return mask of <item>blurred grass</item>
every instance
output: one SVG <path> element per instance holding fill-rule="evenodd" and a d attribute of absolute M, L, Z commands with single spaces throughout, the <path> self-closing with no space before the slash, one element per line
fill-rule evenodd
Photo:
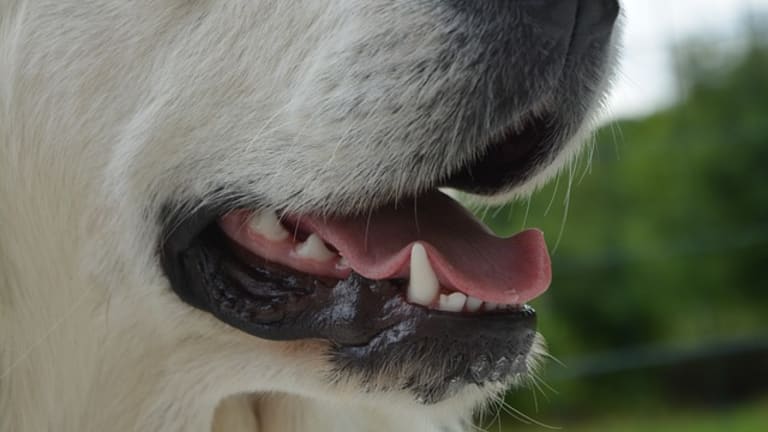
<path fill-rule="evenodd" d="M 659 413 L 650 411 L 643 415 L 612 416 L 608 414 L 597 421 L 565 427 L 552 426 L 563 432 L 703 432 L 762 432 L 768 429 L 768 399 L 754 403 L 737 407 L 732 409 L 719 411 L 700 411 L 676 413 Z M 487 429 L 488 432 L 549 432 L 554 429 L 538 426 L 526 425 L 515 418 L 503 421 L 504 427 L 492 426 Z"/>

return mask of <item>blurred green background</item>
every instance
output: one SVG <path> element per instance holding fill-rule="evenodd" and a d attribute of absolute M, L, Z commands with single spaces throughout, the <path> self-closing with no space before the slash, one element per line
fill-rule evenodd
<path fill-rule="evenodd" d="M 676 46 L 674 54 L 680 96 L 675 103 L 646 117 L 610 122 L 596 134 L 594 145 L 581 161 L 529 200 L 504 207 L 478 210 L 499 233 L 511 234 L 525 227 L 543 227 L 552 253 L 554 279 L 549 293 L 534 302 L 552 356 L 527 387 L 509 393 L 504 404 L 488 411 L 482 423 L 490 431 L 543 431 L 553 428 L 575 431 L 720 431 L 739 432 L 768 431 L 768 43 L 754 19 L 748 21 L 747 46 L 737 51 L 702 37 Z"/>

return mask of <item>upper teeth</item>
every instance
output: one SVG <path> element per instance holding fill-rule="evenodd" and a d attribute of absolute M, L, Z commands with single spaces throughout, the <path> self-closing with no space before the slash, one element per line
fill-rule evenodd
<path fill-rule="evenodd" d="M 328 249 L 321 238 L 315 234 L 311 234 L 307 239 L 296 248 L 296 254 L 303 258 L 310 259 L 321 262 L 329 261 L 337 256 L 336 254 Z"/>
<path fill-rule="evenodd" d="M 346 257 L 341 256 L 337 263 L 336 264 L 336 268 L 342 270 L 347 270 L 351 268 L 351 266 L 349 262 Z"/>
<path fill-rule="evenodd" d="M 435 308 L 442 311 L 451 312 L 460 312 L 464 310 L 471 312 L 478 312 L 483 305 L 483 301 L 456 291 L 449 294 L 440 294 L 440 283 L 430 263 L 425 247 L 421 243 L 416 243 L 412 246 L 410 260 L 410 277 L 407 292 L 407 300 L 412 303 Z"/>
<path fill-rule="evenodd" d="M 496 310 L 500 306 L 491 302 L 486 302 L 459 292 L 440 294 L 440 283 L 436 274 L 432 267 L 425 247 L 420 243 L 414 243 L 411 249 L 410 262 L 410 275 L 407 293 L 408 302 L 448 312 L 476 312 L 482 309 L 490 311 Z M 340 269 L 350 269 L 349 264 L 345 258 L 328 249 L 323 240 L 317 234 L 310 234 L 306 240 L 295 247 L 295 255 L 302 258 L 319 262 L 328 262 L 336 258 L 340 258 L 336 265 Z M 290 233 L 284 227 L 274 212 L 266 211 L 257 211 L 252 213 L 248 221 L 249 230 L 272 241 L 282 241 L 289 237 Z"/>
<path fill-rule="evenodd" d="M 434 301 L 438 294 L 439 290 L 439 282 L 432 268 L 424 246 L 416 242 L 411 249 L 410 266 L 410 278 L 407 293 L 407 298 L 409 302 L 426 306 L 430 306 Z"/>
<path fill-rule="evenodd" d="M 274 212 L 268 211 L 257 211 L 252 214 L 248 222 L 248 226 L 250 230 L 263 236 L 272 241 L 280 241 L 285 239 L 289 236 L 288 232 L 282 225 Z"/>

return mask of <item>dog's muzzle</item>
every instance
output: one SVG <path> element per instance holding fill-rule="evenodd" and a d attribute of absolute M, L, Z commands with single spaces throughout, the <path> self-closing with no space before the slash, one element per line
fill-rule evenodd
<path fill-rule="evenodd" d="M 492 235 L 456 202 L 437 191 L 420 197 L 418 210 L 415 201 L 374 209 L 365 218 L 278 214 L 263 210 L 232 210 L 208 208 L 183 219 L 171 218 L 166 226 L 174 226 L 162 246 L 162 263 L 174 289 L 183 300 L 252 335 L 273 340 L 321 339 L 328 341 L 334 372 L 331 381 L 356 375 L 368 388 L 384 391 L 411 390 L 422 402 L 437 402 L 470 384 L 501 386 L 527 372 L 529 353 L 535 341 L 535 312 L 523 303 L 546 291 L 550 280 L 550 262 L 540 231 L 528 230 L 506 240 Z M 412 217 L 415 211 L 423 212 L 421 222 Z"/>
<path fill-rule="evenodd" d="M 204 196 L 195 202 L 169 203 L 162 222 L 165 228 L 160 245 L 160 260 L 173 289 L 182 300 L 251 335 L 274 340 L 319 339 L 328 341 L 333 381 L 355 376 L 371 391 L 411 391 L 420 402 L 437 402 L 470 385 L 500 387 L 527 373 L 536 338 L 534 310 L 524 304 L 546 291 L 550 281 L 550 261 L 541 233 L 530 229 L 507 239 L 498 239 L 457 203 L 437 190 L 444 186 L 487 195 L 524 183 L 549 164 L 584 119 L 598 91 L 592 87 L 601 80 L 618 7 L 616 0 L 500 1 L 443 0 L 474 27 L 484 29 L 478 36 L 492 55 L 478 69 L 492 94 L 476 105 L 489 110 L 467 129 L 493 128 L 481 134 L 487 139 L 475 158 L 448 175 L 437 175 L 430 190 L 409 191 L 391 202 L 354 214 L 291 214 L 286 203 L 264 203 L 247 190 L 228 190 L 211 196 L 237 197 L 228 203 Z M 518 35 L 509 36 L 505 30 L 519 22 L 550 37 L 519 42 Z M 508 63 L 507 52 L 513 52 L 518 65 Z M 190 215 L 179 209 L 198 208 Z"/>

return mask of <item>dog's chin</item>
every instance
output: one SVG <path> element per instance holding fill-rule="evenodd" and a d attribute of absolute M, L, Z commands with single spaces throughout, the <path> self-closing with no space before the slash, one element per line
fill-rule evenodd
<path fill-rule="evenodd" d="M 256 337 L 274 340 L 322 339 L 328 341 L 329 351 L 324 354 L 330 361 L 329 383 L 359 383 L 365 392 L 408 392 L 416 400 L 429 405 L 463 393 L 472 385 L 480 391 L 496 392 L 528 373 L 537 336 L 535 311 L 523 303 L 545 290 L 549 282 L 549 260 L 540 232 L 530 229 L 510 239 L 497 239 L 457 203 L 436 191 L 378 209 L 360 217 L 280 214 L 260 209 L 233 208 L 225 203 L 182 215 L 169 208 L 165 221 L 167 228 L 161 247 L 161 262 L 175 292 L 188 304 L 211 313 L 221 321 Z M 494 275 L 494 260 L 519 260 L 510 269 Z M 430 220 L 430 213 L 439 214 L 438 221 Z M 408 217 L 420 211 L 423 219 Z M 460 249 L 482 248 L 486 251 Z"/>

